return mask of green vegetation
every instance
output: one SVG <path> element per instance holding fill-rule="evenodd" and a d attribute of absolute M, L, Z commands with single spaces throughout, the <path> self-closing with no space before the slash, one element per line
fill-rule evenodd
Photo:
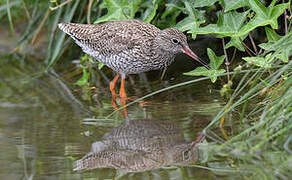
<path fill-rule="evenodd" d="M 208 165 L 210 169 L 220 174 L 225 174 L 219 169 L 230 170 L 225 173 L 237 172 L 233 177 L 244 175 L 246 179 L 291 179 L 292 169 L 292 65 L 291 57 L 292 53 L 291 6 L 290 1 L 273 0 L 272 2 L 261 0 L 197 0 L 193 1 L 189 0 L 182 1 L 170 0 L 166 1 L 158 0 L 149 1 L 136 0 L 110 0 L 92 1 L 70 0 L 64 1 L 52 0 L 48 5 L 45 1 L 7 0 L 0 2 L 0 18 L 8 21 L 12 36 L 14 32 L 14 22 L 19 21 L 28 21 L 27 25 L 17 46 L 21 47 L 34 42 L 42 29 L 46 28 L 48 42 L 46 58 L 44 62 L 46 66 L 45 71 L 53 67 L 66 51 L 71 41 L 66 39 L 64 34 L 56 29 L 59 22 L 67 22 L 72 21 L 82 23 L 90 22 L 99 23 L 112 20 L 129 19 L 137 19 L 154 24 L 159 28 L 175 27 L 188 34 L 193 40 L 198 35 L 215 35 L 222 43 L 222 48 L 223 55 L 218 56 L 213 52 L 218 49 L 208 48 L 207 53 L 210 60 L 210 71 L 203 67 L 199 67 L 185 74 L 191 76 L 206 76 L 213 82 L 220 80 L 222 86 L 221 95 L 225 97 L 227 102 L 225 106 L 203 131 L 208 137 L 211 130 L 224 123 L 232 122 L 238 124 L 238 131 L 234 134 L 225 134 L 224 128 L 221 128 L 226 140 L 223 144 L 207 145 L 208 157 L 203 161 L 203 165 Z M 92 71 L 90 57 L 84 56 L 80 68 L 84 75 L 75 83 L 81 87 L 90 86 Z M 167 90 L 206 79 L 202 78 L 174 85 L 145 96 L 134 102 Z M 21 11 L 26 11 L 26 16 L 21 15 Z M 221 163 L 215 161 L 219 159 L 225 161 Z M 90 99 L 89 95 L 84 99 Z M 239 55 L 244 57 L 238 59 Z"/>

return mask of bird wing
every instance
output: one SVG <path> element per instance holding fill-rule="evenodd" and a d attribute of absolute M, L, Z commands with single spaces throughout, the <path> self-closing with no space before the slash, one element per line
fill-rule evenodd
<path fill-rule="evenodd" d="M 97 25 L 76 24 L 72 23 L 63 23 L 59 24 L 59 28 L 69 35 L 75 40 L 78 45 L 82 47 L 84 51 L 90 55 L 94 56 L 94 54 L 90 54 L 90 52 L 98 52 L 100 55 L 105 56 L 127 52 L 137 51 L 137 55 L 141 53 L 138 52 L 143 50 L 143 46 L 151 44 L 153 39 L 158 33 L 160 30 L 154 26 L 146 23 L 135 20 L 128 20 L 126 21 L 113 21 Z"/>

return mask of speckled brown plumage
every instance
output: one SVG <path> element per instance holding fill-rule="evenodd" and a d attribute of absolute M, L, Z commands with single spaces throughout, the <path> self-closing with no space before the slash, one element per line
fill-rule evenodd
<path fill-rule="evenodd" d="M 92 25 L 69 23 L 60 23 L 59 28 L 66 33 L 69 34 L 82 49 L 83 51 L 122 75 L 130 74 L 134 74 L 151 70 L 160 69 L 166 67 L 173 61 L 175 54 L 182 52 L 182 48 L 188 48 L 187 40 L 185 35 L 176 29 L 172 28 L 161 30 L 152 25 L 136 20 L 123 20 L 121 21 L 112 21 L 96 25 Z"/>

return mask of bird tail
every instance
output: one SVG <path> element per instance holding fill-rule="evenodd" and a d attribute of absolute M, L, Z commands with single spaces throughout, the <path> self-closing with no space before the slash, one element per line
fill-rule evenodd
<path fill-rule="evenodd" d="M 58 26 L 59 30 L 60 29 L 67 34 L 71 36 L 82 38 L 83 36 L 83 38 L 92 33 L 92 28 L 89 28 L 95 25 L 84 24 L 70 23 L 69 23 L 59 23 Z"/>
<path fill-rule="evenodd" d="M 99 158 L 95 158 L 93 153 L 89 152 L 86 156 L 81 159 L 75 161 L 74 164 L 73 171 L 79 171 L 93 169 L 98 167 L 98 163 L 100 163 L 99 160 L 100 162 Z"/>

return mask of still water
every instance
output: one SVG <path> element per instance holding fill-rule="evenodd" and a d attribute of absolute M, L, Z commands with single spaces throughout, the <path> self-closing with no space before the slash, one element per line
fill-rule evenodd
<path fill-rule="evenodd" d="M 84 100 L 83 91 L 73 83 L 76 79 L 73 68 L 62 69 L 58 68 L 47 73 L 40 73 L 45 67 L 34 58 L 24 58 L 15 54 L 0 57 L 0 179 L 213 179 L 218 176 L 211 171 L 196 167 L 191 167 L 191 164 L 200 164 L 202 152 L 193 143 L 197 138 L 198 134 L 212 119 L 221 108 L 224 103 L 215 87 L 207 81 L 200 82 L 166 91 L 151 97 L 146 105 L 142 106 L 137 103 L 128 107 L 129 118 L 125 119 L 120 113 L 114 113 L 111 104 L 111 98 L 106 81 L 91 91 L 94 100 Z M 159 77 L 133 84 L 128 80 L 126 86 L 129 96 L 142 96 L 171 85 L 186 81 L 188 77 L 181 76 L 176 78 L 167 78 L 161 81 Z M 93 170 L 73 171 L 80 169 L 91 169 Z M 81 158 L 88 161 L 82 162 Z M 133 76 L 137 80 L 138 76 Z"/>

